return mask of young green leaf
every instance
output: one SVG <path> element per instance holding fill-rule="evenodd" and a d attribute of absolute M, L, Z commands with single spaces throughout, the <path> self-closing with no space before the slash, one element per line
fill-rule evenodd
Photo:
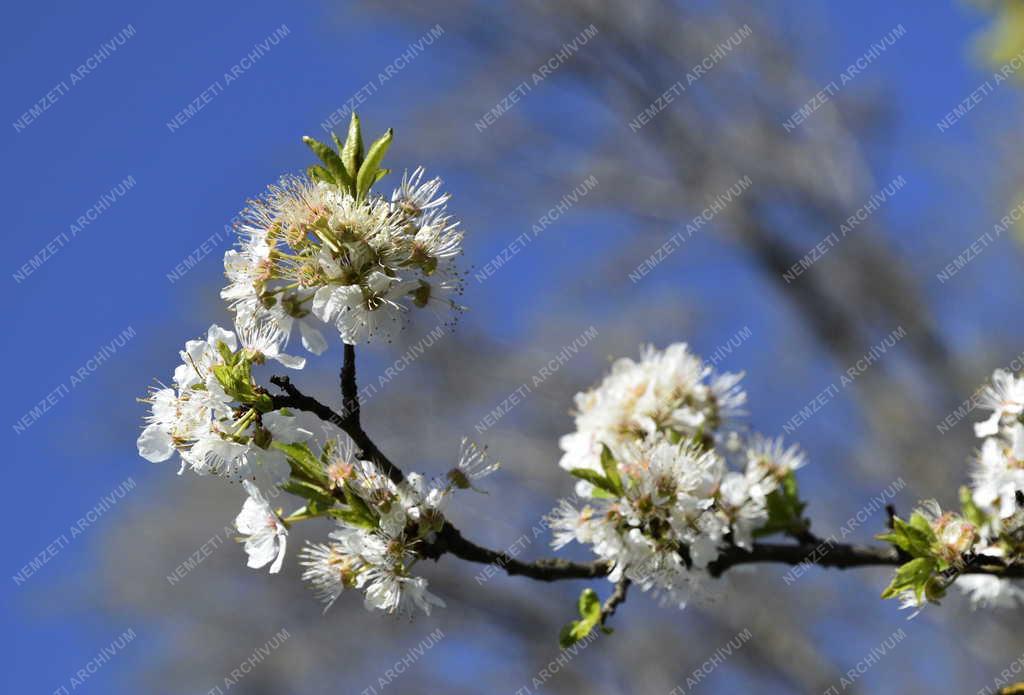
<path fill-rule="evenodd" d="M 323 182 L 338 186 L 338 183 L 327 169 L 319 165 L 312 165 L 307 168 L 307 173 L 310 179 L 317 182 Z"/>
<path fill-rule="evenodd" d="M 601 616 L 601 603 L 596 593 L 593 589 L 588 588 L 583 590 L 578 600 L 578 610 L 581 618 L 595 623 L 599 621 Z"/>
<path fill-rule="evenodd" d="M 573 620 L 562 627 L 559 634 L 559 646 L 564 649 L 570 647 L 579 639 L 576 634 L 579 621 Z"/>
<path fill-rule="evenodd" d="M 614 485 L 604 476 L 590 469 L 574 468 L 569 472 L 574 476 L 588 482 L 612 496 L 618 496 Z"/>
<path fill-rule="evenodd" d="M 332 131 L 331 134 L 332 139 L 335 145 L 335 149 L 336 149 L 338 153 L 343 155 L 344 144 L 335 132 Z M 342 161 L 345 165 L 347 170 L 351 170 L 345 162 L 344 156 L 342 156 Z"/>
<path fill-rule="evenodd" d="M 617 463 L 611 451 L 607 445 L 602 444 L 602 448 L 600 460 L 606 478 L 610 484 L 613 492 L 620 496 L 624 494 L 623 486 Z"/>
<path fill-rule="evenodd" d="M 766 497 L 766 505 L 768 513 L 768 519 L 765 524 L 754 532 L 755 537 L 760 537 L 776 533 L 787 533 L 799 531 L 807 528 L 808 524 L 807 520 L 802 517 L 806 504 L 800 500 L 795 476 L 791 470 L 780 482 L 780 486 Z"/>
<path fill-rule="evenodd" d="M 331 456 L 337 445 L 335 439 L 329 439 L 323 444 L 320 460 L 325 467 L 329 464 Z"/>
<path fill-rule="evenodd" d="M 216 347 L 219 354 L 224 361 L 224 363 L 230 366 L 235 364 L 239 358 L 239 353 L 233 352 L 227 344 L 220 340 L 217 340 Z"/>
<path fill-rule="evenodd" d="M 357 198 L 361 199 L 365 197 L 376 180 L 380 165 L 391 143 L 393 136 L 393 130 L 389 128 L 386 133 L 371 145 L 364 160 L 360 165 L 356 177 L 356 186 Z"/>
<path fill-rule="evenodd" d="M 241 403 L 252 406 L 261 412 L 269 412 L 272 408 L 272 399 L 266 394 L 258 391 L 252 382 L 251 373 L 251 363 L 247 360 L 243 359 L 234 364 L 213 365 L 212 371 L 215 377 L 229 396 Z"/>
<path fill-rule="evenodd" d="M 913 528 L 919 531 L 932 541 L 936 540 L 935 535 L 930 522 L 921 512 L 915 510 L 912 514 L 909 521 L 909 525 Z"/>
<path fill-rule="evenodd" d="M 891 582 L 881 594 L 884 599 L 895 597 L 904 591 L 911 590 L 919 598 L 924 595 L 927 583 L 937 569 L 937 561 L 932 558 L 920 557 L 906 562 L 898 568 Z"/>
<path fill-rule="evenodd" d="M 352 178 L 343 163 L 338 153 L 334 151 L 331 147 L 309 136 L 303 136 L 303 141 L 321 160 L 332 176 L 335 182 L 340 185 L 351 186 Z"/>
<path fill-rule="evenodd" d="M 378 519 L 375 513 L 358 494 L 350 484 L 346 483 L 343 488 L 344 493 L 347 504 L 351 510 L 376 527 Z"/>
<path fill-rule="evenodd" d="M 358 116 L 354 111 L 351 115 L 347 136 L 344 145 L 340 148 L 341 156 L 343 162 L 348 171 L 354 174 L 358 172 L 361 166 L 364 155 L 360 121 Z"/>
<path fill-rule="evenodd" d="M 577 607 L 581 619 L 572 621 L 564 626 L 560 632 L 559 643 L 562 648 L 567 648 L 586 637 L 600 624 L 601 614 L 601 604 L 596 592 L 589 588 L 584 590 L 579 597 Z M 606 634 L 611 631 L 605 630 Z"/>
<path fill-rule="evenodd" d="M 969 488 L 965 486 L 961 486 L 959 492 L 962 511 L 964 518 L 977 527 L 984 525 L 987 520 L 984 513 L 977 507 L 973 501 L 973 496 Z"/>
<path fill-rule="evenodd" d="M 341 519 L 352 525 L 372 530 L 377 528 L 377 523 L 371 520 L 351 509 L 334 507 L 327 512 L 332 516 Z"/>
<path fill-rule="evenodd" d="M 322 508 L 329 508 L 334 505 L 335 500 L 326 490 L 319 486 L 302 479 L 296 478 L 291 478 L 285 484 L 281 486 L 281 489 L 297 496 L 302 497 Z"/>
<path fill-rule="evenodd" d="M 876 535 L 877 539 L 891 543 L 915 558 L 924 557 L 931 557 L 933 544 L 936 540 L 934 533 L 930 525 L 924 517 L 915 511 L 909 524 L 898 518 L 893 518 L 893 529 L 886 533 Z"/>
<path fill-rule="evenodd" d="M 286 444 L 275 440 L 271 445 L 284 453 L 291 467 L 292 473 L 296 478 L 303 479 L 324 488 L 328 487 L 328 481 L 322 464 L 305 443 Z"/>

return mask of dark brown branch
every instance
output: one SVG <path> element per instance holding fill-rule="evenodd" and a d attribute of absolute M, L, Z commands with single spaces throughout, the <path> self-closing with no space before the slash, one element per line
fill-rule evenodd
<path fill-rule="evenodd" d="M 397 484 L 404 480 L 404 473 L 386 457 L 361 427 L 358 415 L 358 408 L 354 411 L 346 410 L 342 415 L 311 397 L 304 394 L 292 384 L 287 376 L 273 376 L 270 382 L 284 391 L 286 395 L 276 395 L 271 397 L 275 409 L 288 408 L 313 413 L 323 421 L 333 423 L 345 432 L 362 452 L 362 456 L 376 465 L 393 481 Z M 353 368 L 352 382 L 354 386 L 354 368 Z"/>
<path fill-rule="evenodd" d="M 600 622 L 602 626 L 613 616 L 618 606 L 625 602 L 631 582 L 629 579 L 624 577 L 616 583 L 615 588 L 612 593 L 602 606 Z"/>
<path fill-rule="evenodd" d="M 708 572 L 713 576 L 717 577 L 733 566 L 754 563 L 782 563 L 790 565 L 813 565 L 843 569 L 854 567 L 878 565 L 897 565 L 899 559 L 893 548 L 886 546 L 871 546 L 833 543 L 830 539 L 816 543 L 785 544 L 777 543 L 754 543 L 750 551 L 735 547 L 725 549 L 719 558 L 708 566 Z"/>
<path fill-rule="evenodd" d="M 344 417 L 353 420 L 356 426 L 360 426 L 360 402 L 358 396 L 358 388 L 356 378 L 355 355 L 354 346 L 346 343 L 344 347 L 344 359 L 340 374 L 341 391 L 343 400 L 342 404 Z"/>
<path fill-rule="evenodd" d="M 841 569 L 870 566 L 898 566 L 904 561 L 893 547 L 836 543 L 826 540 L 813 544 L 754 543 L 750 551 L 735 547 L 728 548 L 707 568 L 710 575 L 718 577 L 733 566 L 758 563 L 775 563 L 793 566 L 802 565 Z M 437 540 L 425 548 L 422 555 L 435 560 L 447 552 L 466 561 L 494 565 L 510 575 L 520 575 L 544 581 L 596 578 L 607 575 L 611 568 L 607 562 L 575 563 L 557 559 L 543 559 L 529 563 L 513 559 L 505 553 L 481 547 L 465 539 L 455 527 L 446 524 Z M 997 558 L 978 556 L 961 572 L 967 574 L 990 574 L 1006 578 L 1024 578 L 1024 566 L 1006 566 Z"/>
<path fill-rule="evenodd" d="M 749 551 L 736 547 L 727 548 L 707 569 L 716 578 L 733 566 L 757 563 L 779 563 L 793 566 L 802 565 L 843 569 L 868 566 L 897 566 L 909 559 L 891 546 L 873 546 L 837 543 L 830 539 L 820 540 L 807 530 L 798 534 L 797 544 L 755 543 Z M 421 548 L 422 557 L 436 560 L 446 553 L 470 562 L 493 565 L 511 575 L 519 575 L 542 581 L 574 579 L 591 579 L 606 576 L 612 569 L 606 561 L 578 563 L 556 558 L 524 562 L 502 552 L 482 547 L 464 538 L 458 529 L 446 522 L 434 540 Z M 333 423 L 350 436 L 365 458 L 373 462 L 397 484 L 404 480 L 404 474 L 377 447 L 360 425 L 354 351 L 346 344 L 345 359 L 341 374 L 343 398 L 349 404 L 341 414 L 300 391 L 284 376 L 272 377 L 271 382 L 286 394 L 272 397 L 275 409 L 288 408 L 313 413 L 324 421 Z M 1006 565 L 998 558 L 974 556 L 961 571 L 966 574 L 987 574 L 1007 578 L 1024 578 L 1024 565 Z M 623 597 L 611 605 L 612 610 L 624 599 L 625 591 L 623 587 Z"/>
<path fill-rule="evenodd" d="M 436 560 L 447 553 L 469 562 L 493 565 L 511 575 L 519 575 L 542 581 L 551 581 L 567 579 L 591 579 L 606 576 L 610 571 L 610 566 L 601 560 L 588 563 L 577 563 L 557 558 L 543 559 L 532 562 L 525 562 L 518 560 L 504 552 L 491 550 L 478 545 L 464 538 L 458 529 L 446 522 L 434 541 L 423 548 L 420 553 L 425 557 Z"/>

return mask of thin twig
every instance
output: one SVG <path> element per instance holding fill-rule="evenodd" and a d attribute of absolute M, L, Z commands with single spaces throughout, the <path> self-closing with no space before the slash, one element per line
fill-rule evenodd
<path fill-rule="evenodd" d="M 613 616 L 618 606 L 626 601 L 628 590 L 631 582 L 628 578 L 624 577 L 616 583 L 615 588 L 612 593 L 602 606 L 600 624 L 604 626 L 607 620 Z"/>
<path fill-rule="evenodd" d="M 312 397 L 304 394 L 292 384 L 287 376 L 273 376 L 270 382 L 284 391 L 286 395 L 275 395 L 271 397 L 275 409 L 288 408 L 313 413 L 322 420 L 334 424 L 347 434 L 361 451 L 364 458 L 374 463 L 396 484 L 401 483 L 404 479 L 404 473 L 386 457 L 362 428 L 357 417 L 353 417 L 351 410 L 341 415 Z"/>

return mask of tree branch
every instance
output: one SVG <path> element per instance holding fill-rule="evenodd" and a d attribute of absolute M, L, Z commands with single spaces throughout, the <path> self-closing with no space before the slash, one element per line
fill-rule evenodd
<path fill-rule="evenodd" d="M 342 404 L 344 416 L 353 420 L 356 426 L 360 426 L 360 402 L 358 396 L 358 388 L 356 380 L 355 353 L 354 346 L 346 343 L 344 347 L 344 359 L 340 374 L 341 391 L 343 400 Z"/>
<path fill-rule="evenodd" d="M 543 581 L 551 581 L 569 579 L 591 579 L 606 576 L 612 569 L 605 561 L 596 561 L 589 563 L 577 563 L 558 558 L 543 559 L 528 563 L 518 560 L 504 552 L 487 549 L 464 538 L 458 529 L 446 522 L 434 541 L 424 546 L 420 551 L 421 556 L 437 561 L 444 554 L 449 553 L 468 562 L 493 565 L 511 575 L 520 575 Z"/>
<path fill-rule="evenodd" d="M 274 409 L 286 408 L 313 413 L 323 421 L 335 424 L 351 438 L 356 446 L 360 449 L 365 460 L 370 460 L 382 470 L 396 485 L 404 480 L 404 473 L 386 457 L 362 428 L 359 419 L 359 409 L 347 410 L 341 415 L 328 406 L 321 403 L 314 398 L 304 394 L 292 384 L 287 376 L 272 376 L 271 383 L 284 391 L 285 395 L 271 395 Z M 355 388 L 354 363 L 351 375 L 351 385 Z"/>
<path fill-rule="evenodd" d="M 707 568 L 711 576 L 718 577 L 733 566 L 757 563 L 778 563 L 793 566 L 803 565 L 842 569 L 869 566 L 897 566 L 909 559 L 893 547 L 838 543 L 829 538 L 822 541 L 807 530 L 797 535 L 797 544 L 754 543 L 749 551 L 735 546 L 727 548 Z M 579 563 L 557 558 L 548 558 L 527 562 L 516 559 L 505 552 L 488 549 L 469 541 L 448 521 L 432 541 L 425 544 L 419 550 L 422 557 L 437 560 L 447 553 L 469 562 L 493 565 L 507 573 L 546 582 L 573 579 L 592 579 L 607 576 L 613 568 L 609 563 L 599 560 L 588 563 Z M 300 391 L 286 376 L 273 376 L 270 381 L 285 393 L 271 397 L 275 409 L 288 408 L 312 413 L 322 420 L 335 424 L 348 435 L 362 452 L 362 456 L 376 465 L 397 485 L 404 480 L 404 473 L 382 453 L 360 424 L 354 348 L 346 344 L 344 362 L 341 372 L 341 385 L 345 409 L 341 414 Z M 971 558 L 959 571 L 964 574 L 987 574 L 1005 578 L 1024 578 L 1024 565 L 1005 565 L 999 558 L 979 556 Z M 628 585 L 620 582 L 604 606 L 610 616 L 625 597 Z"/>
<path fill-rule="evenodd" d="M 618 606 L 626 601 L 628 590 L 631 583 L 630 579 L 623 577 L 616 585 L 612 593 L 602 606 L 600 623 L 603 627 L 609 618 L 613 616 Z"/>

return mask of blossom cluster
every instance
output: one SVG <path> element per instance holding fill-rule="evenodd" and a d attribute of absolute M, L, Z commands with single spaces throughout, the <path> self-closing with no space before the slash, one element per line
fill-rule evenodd
<path fill-rule="evenodd" d="M 1009 580 L 989 574 L 965 573 L 966 569 L 983 557 L 1011 566 L 1024 559 L 1024 380 L 1002 369 L 994 371 L 991 383 L 981 391 L 978 407 L 992 411 L 988 419 L 974 425 L 975 435 L 984 441 L 972 462 L 971 485 L 961 489 L 961 512 L 943 511 L 935 500 L 924 501 L 906 524 L 898 520 L 893 531 L 879 537 L 894 543 L 912 558 L 899 569 L 884 596 L 900 598 L 902 607 L 920 610 L 927 602 L 938 602 L 954 582 L 978 606 L 1012 607 L 1024 603 L 1024 591 Z"/>
<path fill-rule="evenodd" d="M 316 436 L 288 412 L 269 410 L 270 400 L 252 381 L 251 366 L 271 358 L 294 367 L 302 364 L 279 352 L 280 331 L 266 323 L 256 332 L 242 325 L 237 334 L 215 325 L 208 330 L 206 340 L 189 340 L 180 354 L 182 362 L 174 371 L 174 386 L 155 389 L 147 400 L 151 407 L 146 426 L 138 439 L 139 454 L 156 463 L 178 455 L 182 464 L 178 474 L 188 470 L 200 475 L 211 474 L 242 482 L 247 498 L 234 523 L 244 541 L 249 567 L 281 571 L 285 558 L 290 525 L 320 515 L 336 520 L 328 543 L 309 544 L 302 552 L 303 576 L 330 606 L 345 587 L 362 589 L 367 608 L 408 615 L 416 606 L 429 614 L 431 606 L 445 604 L 427 590 L 427 580 L 410 574 L 421 544 L 432 542 L 444 523 L 443 510 L 453 490 L 473 488 L 473 481 L 498 469 L 484 450 L 464 438 L 457 465 L 441 480 L 428 484 L 415 472 L 396 484 L 371 462 L 360 459 L 350 438 L 329 438 L 315 457 Z M 306 505 L 287 516 L 269 503 L 283 491 L 304 497 Z"/>
<path fill-rule="evenodd" d="M 346 344 L 375 340 L 390 341 L 411 309 L 433 307 L 443 322 L 462 309 L 452 298 L 462 293 L 463 277 L 452 261 L 461 253 L 463 234 L 459 222 L 445 210 L 450 195 L 441 192 L 440 178 L 426 178 L 422 167 L 406 173 L 389 198 L 373 192 L 368 187 L 389 170 L 379 168 L 379 162 L 391 141 L 390 131 L 363 155 L 358 119 L 354 116 L 347 143 L 338 142 L 338 152 L 309 138 L 305 140 L 326 165 L 313 167 L 307 176 L 286 175 L 246 207 L 237 226 L 240 246 L 225 253 L 224 267 L 229 282 L 220 295 L 242 320 L 267 320 L 289 337 L 297 326 L 305 349 L 320 355 L 327 346 L 318 324 L 333 326 Z"/>
<path fill-rule="evenodd" d="M 391 337 L 411 308 L 461 309 L 451 298 L 461 291 L 462 278 L 454 263 L 462 242 L 461 224 L 445 211 L 449 196 L 441 192 L 441 179 L 427 179 L 422 168 L 407 173 L 388 198 L 371 190 L 388 171 L 379 166 L 392 138 L 391 131 L 364 149 L 359 119 L 354 114 L 345 142 L 335 137 L 336 150 L 309 138 L 304 139 L 321 161 L 302 176 L 286 176 L 247 206 L 240 216 L 238 247 L 225 253 L 224 265 L 228 283 L 221 293 L 234 315 L 234 331 L 213 324 L 204 338 L 186 341 L 170 386 L 160 383 L 142 400 L 150 406 L 137 445 L 140 455 L 153 463 L 179 457 L 180 471 L 241 481 L 247 497 L 235 521 L 251 567 L 278 573 L 284 565 L 290 528 L 302 520 L 330 517 L 336 525 L 326 543 L 309 544 L 302 552 L 303 576 L 329 604 L 350 586 L 363 590 L 367 607 L 402 614 L 444 603 L 427 590 L 427 581 L 410 573 L 420 551 L 444 525 L 443 509 L 453 490 L 472 488 L 474 480 L 495 470 L 485 451 L 464 439 L 458 463 L 442 480 L 428 484 L 415 472 L 397 483 L 358 455 L 350 439 L 304 427 L 298 415 L 275 407 L 274 399 L 253 379 L 253 368 L 271 359 L 290 369 L 303 369 L 307 360 L 284 352 L 296 328 L 305 349 L 320 355 L 328 345 L 317 323 L 332 325 L 346 344 Z M 283 491 L 301 499 L 302 506 L 288 514 L 271 504 Z"/>
<path fill-rule="evenodd" d="M 975 424 L 975 434 L 984 440 L 973 464 L 970 503 L 964 507 L 976 526 L 977 540 L 973 552 L 1014 562 L 1024 558 L 1024 427 L 1020 420 L 1024 410 L 1024 379 L 1000 369 L 993 372 L 992 383 L 983 390 L 980 407 L 993 410 L 987 421 Z M 1024 591 L 1010 581 L 987 575 L 960 576 L 957 583 L 977 605 L 1006 607 L 1024 602 Z"/>
<path fill-rule="evenodd" d="M 206 339 L 189 340 L 180 352 L 181 363 L 174 370 L 173 385 L 154 388 L 145 400 L 150 406 L 147 423 L 137 442 L 139 455 L 152 462 L 165 461 L 178 453 L 181 463 L 180 473 L 187 469 L 201 475 L 212 474 L 233 479 L 258 479 L 269 485 L 277 485 L 288 478 L 288 467 L 285 456 L 270 444 L 275 441 L 293 443 L 307 440 L 313 433 L 300 427 L 297 417 L 259 407 L 268 398 L 256 392 L 251 380 L 251 365 L 273 359 L 293 368 L 302 368 L 304 360 L 281 353 L 282 335 L 269 324 L 242 324 L 235 333 L 214 324 L 208 329 Z M 252 398 L 251 407 L 236 405 L 237 401 Z"/>
<path fill-rule="evenodd" d="M 410 615 L 418 608 L 429 614 L 432 606 L 445 606 L 444 602 L 427 590 L 427 580 L 411 573 L 423 543 L 433 542 L 445 523 L 444 510 L 453 490 L 469 487 L 469 481 L 495 471 L 496 464 L 480 465 L 481 450 L 464 439 L 458 466 L 450 471 L 445 481 L 427 484 L 421 475 L 413 473 L 397 484 L 379 471 L 373 463 L 356 458 L 353 448 L 334 447 L 329 455 L 327 469 L 330 487 L 344 495 L 348 508 L 336 512 L 336 525 L 327 543 L 308 543 L 302 552 L 303 575 L 328 607 L 347 589 L 355 588 L 363 591 L 365 607 L 400 615 Z"/>
<path fill-rule="evenodd" d="M 734 422 L 747 398 L 739 384 L 742 374 L 716 374 L 681 342 L 662 350 L 645 347 L 638 362 L 626 357 L 615 362 L 609 374 L 596 387 L 576 395 L 575 431 L 560 439 L 564 454 L 559 464 L 579 479 L 576 492 L 588 502 L 581 508 L 564 501 L 551 518 L 556 549 L 574 540 L 591 546 L 595 554 L 612 564 L 611 582 L 626 577 L 681 607 L 707 574 L 707 567 L 729 545 L 750 549 L 755 534 L 800 530 L 802 505 L 797 498 L 793 472 L 806 462 L 798 448 L 759 435 L 741 436 Z"/>

